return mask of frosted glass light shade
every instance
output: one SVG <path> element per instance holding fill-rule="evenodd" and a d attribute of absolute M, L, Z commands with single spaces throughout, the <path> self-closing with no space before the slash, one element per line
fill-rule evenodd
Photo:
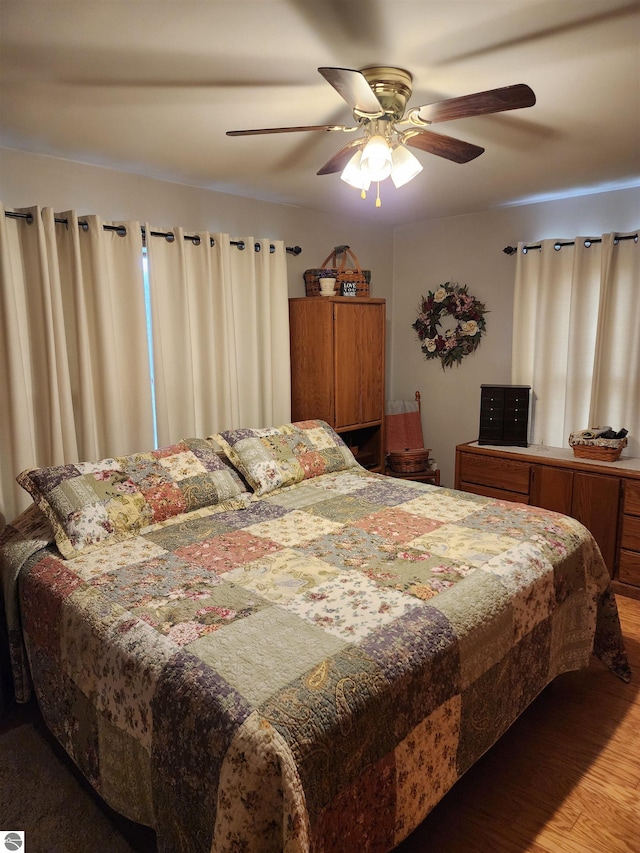
<path fill-rule="evenodd" d="M 362 150 L 358 150 L 348 162 L 341 174 L 341 179 L 350 185 L 358 189 L 364 190 L 368 190 L 371 183 L 371 177 L 361 169 Z"/>
<path fill-rule="evenodd" d="M 396 188 L 400 187 L 412 180 L 424 168 L 419 161 L 408 149 L 401 145 L 397 145 L 392 152 L 392 161 L 391 178 Z"/>
<path fill-rule="evenodd" d="M 377 182 L 385 180 L 391 174 L 392 164 L 392 152 L 386 140 L 381 136 L 377 135 L 370 138 L 362 152 L 361 159 L 361 169 L 364 169 L 371 181 Z"/>

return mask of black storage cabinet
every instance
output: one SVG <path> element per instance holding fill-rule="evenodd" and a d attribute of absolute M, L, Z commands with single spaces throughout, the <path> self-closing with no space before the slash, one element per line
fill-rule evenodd
<path fill-rule="evenodd" d="M 530 386 L 500 385 L 481 385 L 480 422 L 478 444 L 487 445 L 527 446 Z"/>

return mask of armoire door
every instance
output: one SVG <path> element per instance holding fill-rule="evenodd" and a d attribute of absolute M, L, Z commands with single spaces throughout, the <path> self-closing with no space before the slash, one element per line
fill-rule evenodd
<path fill-rule="evenodd" d="M 334 426 L 334 405 L 333 324 L 331 304 L 320 298 L 295 298 L 290 300 L 291 407 L 291 415 L 293 421 L 317 418 L 327 421 L 330 425 Z"/>
<path fill-rule="evenodd" d="M 384 409 L 384 304 L 349 303 L 334 303 L 334 360 L 335 382 L 335 426 L 338 428 L 380 420 Z"/>

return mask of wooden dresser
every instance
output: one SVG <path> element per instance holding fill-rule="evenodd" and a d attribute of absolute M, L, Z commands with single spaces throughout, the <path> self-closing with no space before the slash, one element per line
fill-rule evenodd
<path fill-rule="evenodd" d="M 592 533 L 600 548 L 612 578 L 615 591 L 636 598 L 640 598 L 640 458 L 624 457 L 616 462 L 600 462 L 575 458 L 571 450 L 532 445 L 526 448 L 512 447 L 480 446 L 475 442 L 456 446 L 455 485 L 457 489 L 500 499 L 525 503 L 564 513 L 581 521 Z"/>
<path fill-rule="evenodd" d="M 289 299 L 290 319 L 292 411 L 292 421 L 318 418 L 326 421 L 339 433 L 363 466 L 380 473 L 384 472 L 385 336 L 385 299 L 342 297 L 303 297 Z"/>

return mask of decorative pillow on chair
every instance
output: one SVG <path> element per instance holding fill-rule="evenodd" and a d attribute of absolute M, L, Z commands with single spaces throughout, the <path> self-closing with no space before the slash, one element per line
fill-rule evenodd
<path fill-rule="evenodd" d="M 249 495 L 237 472 L 202 439 L 190 438 L 168 447 L 124 457 L 109 458 L 98 462 L 87 462 L 25 470 L 17 477 L 17 481 L 30 495 L 52 524 L 57 546 L 64 557 L 70 559 L 110 543 L 136 536 L 143 527 L 202 507 L 219 505 L 221 509 L 246 508 Z"/>
<path fill-rule="evenodd" d="M 257 495 L 263 495 L 276 489 L 328 473 L 359 465 L 341 437 L 323 420 L 308 420 L 276 427 L 260 429 L 239 429 L 220 433 L 210 437 L 224 449 L 230 461 L 246 479 Z"/>

